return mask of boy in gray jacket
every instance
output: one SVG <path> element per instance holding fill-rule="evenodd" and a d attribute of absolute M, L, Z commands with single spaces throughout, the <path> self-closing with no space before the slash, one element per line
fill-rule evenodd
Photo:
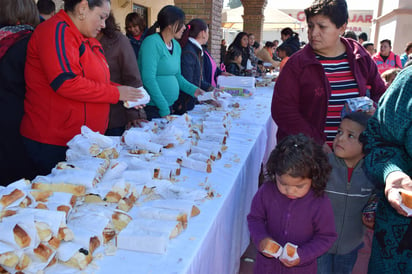
<path fill-rule="evenodd" d="M 364 112 L 351 112 L 342 119 L 333 143 L 333 153 L 330 153 L 329 160 L 332 167 L 332 171 L 325 191 L 330 199 L 333 207 L 336 228 L 338 237 L 335 243 L 329 251 L 318 259 L 318 274 L 347 274 L 351 273 L 357 258 L 358 250 L 362 247 L 365 228 L 362 223 L 362 211 L 374 189 L 374 185 L 368 178 L 365 173 L 363 168 L 364 164 L 363 144 L 359 140 L 360 135 L 365 129 L 370 115 Z"/>

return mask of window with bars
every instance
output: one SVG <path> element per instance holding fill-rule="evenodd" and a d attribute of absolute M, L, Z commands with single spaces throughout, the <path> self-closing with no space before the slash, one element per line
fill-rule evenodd
<path fill-rule="evenodd" d="M 139 14 L 145 21 L 146 22 L 146 26 L 150 26 L 148 24 L 148 9 L 146 7 L 133 3 L 133 12 L 135 12 Z"/>

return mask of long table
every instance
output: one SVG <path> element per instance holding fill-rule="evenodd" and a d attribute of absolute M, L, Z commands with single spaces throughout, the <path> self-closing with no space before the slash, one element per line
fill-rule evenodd
<path fill-rule="evenodd" d="M 118 249 L 114 256 L 105 256 L 101 259 L 95 259 L 96 273 L 190 273 L 199 274 L 222 273 L 229 274 L 238 272 L 241 257 L 249 243 L 249 234 L 246 217 L 249 212 L 252 199 L 258 188 L 258 179 L 262 161 L 266 162 L 270 152 L 275 145 L 275 138 L 276 126 L 270 115 L 270 109 L 273 87 L 262 87 L 257 89 L 253 96 L 246 98 L 236 98 L 243 110 L 239 118 L 233 120 L 227 143 L 228 149 L 223 155 L 221 160 L 215 162 L 212 173 L 203 173 L 183 168 L 180 176 L 182 185 L 187 186 L 195 186 L 201 184 L 209 184 L 217 193 L 218 197 L 199 203 L 200 215 L 190 219 L 186 230 L 174 239 L 170 240 L 167 253 L 162 255 L 122 250 Z"/>

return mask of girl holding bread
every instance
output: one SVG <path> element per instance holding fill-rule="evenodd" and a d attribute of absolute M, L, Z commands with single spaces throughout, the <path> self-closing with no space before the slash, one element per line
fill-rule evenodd
<path fill-rule="evenodd" d="M 324 191 L 331 169 L 326 154 L 322 151 L 322 147 L 306 136 L 300 134 L 285 137 L 272 152 L 266 166 L 268 180 L 260 188 L 253 199 L 250 212 L 247 218 L 252 240 L 258 250 L 254 271 L 256 273 L 317 273 L 316 259 L 330 249 L 337 237 L 332 207 L 330 202 Z"/>

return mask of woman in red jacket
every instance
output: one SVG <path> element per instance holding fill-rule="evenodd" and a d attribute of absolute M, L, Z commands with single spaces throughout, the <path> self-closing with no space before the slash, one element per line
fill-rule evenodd
<path fill-rule="evenodd" d="M 116 103 L 120 100 L 136 100 L 143 97 L 138 89 L 126 86 L 116 86 L 111 83 L 109 69 L 100 44 L 95 38 L 101 29 L 105 27 L 105 21 L 110 12 L 110 0 L 65 0 L 64 9 L 48 20 L 39 25 L 34 32 L 29 42 L 25 69 L 26 91 L 24 106 L 25 112 L 20 129 L 28 152 L 36 165 L 38 174 L 48 174 L 58 161 L 65 160 L 66 143 L 80 132 L 81 125 L 86 125 L 94 131 L 98 131 L 103 134 L 107 128 L 110 103 Z"/>

